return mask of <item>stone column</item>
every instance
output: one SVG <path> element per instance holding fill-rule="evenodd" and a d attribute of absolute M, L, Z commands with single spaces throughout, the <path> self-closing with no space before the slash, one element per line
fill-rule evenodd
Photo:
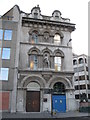
<path fill-rule="evenodd" d="M 40 112 L 43 112 L 43 89 L 41 87 L 40 92 Z"/>
<path fill-rule="evenodd" d="M 17 87 L 18 73 L 18 68 L 19 64 L 18 66 L 19 62 L 19 53 L 20 45 L 19 47 L 20 43 L 19 45 L 20 40 L 20 36 L 21 28 L 20 30 L 21 26 L 20 28 L 21 24 L 21 21 L 19 21 L 18 24 L 17 33 L 16 40 L 17 44 L 16 42 L 16 49 L 15 56 L 14 60 L 15 58 L 15 63 L 13 67 L 14 71 L 14 76 L 12 80 L 13 80 L 13 88 L 11 98 L 11 112 L 16 112 L 16 104 L 17 100 L 16 102 L 17 96 Z"/>
<path fill-rule="evenodd" d="M 23 112 L 24 110 L 24 94 L 23 96 L 24 91 L 22 89 L 18 89 L 17 94 L 17 111 L 19 112 Z"/>
<path fill-rule="evenodd" d="M 16 96 L 17 92 L 17 69 L 15 69 L 14 72 L 13 87 L 13 89 L 11 95 L 11 112 L 16 112 L 16 98 L 17 94 Z"/>

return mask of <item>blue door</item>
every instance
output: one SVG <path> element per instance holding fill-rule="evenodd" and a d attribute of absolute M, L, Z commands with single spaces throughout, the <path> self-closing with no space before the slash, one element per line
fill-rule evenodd
<path fill-rule="evenodd" d="M 66 96 L 64 95 L 52 95 L 52 110 L 58 112 L 66 112 Z"/>

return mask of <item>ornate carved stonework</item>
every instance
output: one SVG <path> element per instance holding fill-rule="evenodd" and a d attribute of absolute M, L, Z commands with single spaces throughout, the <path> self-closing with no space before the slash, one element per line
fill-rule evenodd
<path fill-rule="evenodd" d="M 44 38 L 46 42 L 49 38 L 49 33 L 48 32 L 44 32 Z"/>
<path fill-rule="evenodd" d="M 72 84 L 73 84 L 72 81 L 72 77 L 70 76 L 71 77 L 67 77 L 66 76 L 67 80 L 68 78 L 71 83 Z"/>
<path fill-rule="evenodd" d="M 50 64 L 49 55 L 46 53 L 45 52 L 43 62 L 44 68 L 50 68 Z"/>
<path fill-rule="evenodd" d="M 47 83 L 49 81 L 52 76 L 52 74 L 46 73 L 44 74 L 42 74 L 42 76 L 46 81 Z"/>

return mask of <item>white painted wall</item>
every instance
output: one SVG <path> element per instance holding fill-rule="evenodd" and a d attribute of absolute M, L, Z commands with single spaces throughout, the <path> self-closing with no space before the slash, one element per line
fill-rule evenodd
<path fill-rule="evenodd" d="M 44 94 L 44 98 L 47 98 L 47 102 L 43 102 L 43 111 L 51 111 L 51 94 Z"/>
<path fill-rule="evenodd" d="M 66 103 L 67 107 L 66 105 L 66 111 L 73 111 L 78 110 L 78 104 L 74 97 L 74 91 L 67 91 L 66 94 Z"/>

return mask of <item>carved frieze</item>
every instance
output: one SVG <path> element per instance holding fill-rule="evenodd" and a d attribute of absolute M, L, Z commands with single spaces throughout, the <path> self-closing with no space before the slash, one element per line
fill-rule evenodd
<path fill-rule="evenodd" d="M 52 76 L 52 74 L 50 73 L 43 73 L 42 76 L 46 81 L 47 83 L 49 81 Z"/>

